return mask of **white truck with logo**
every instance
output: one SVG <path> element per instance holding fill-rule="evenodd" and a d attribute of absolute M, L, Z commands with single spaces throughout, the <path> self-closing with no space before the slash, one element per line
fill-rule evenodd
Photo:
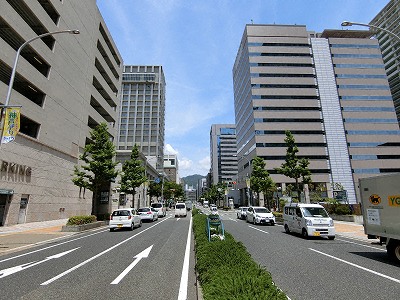
<path fill-rule="evenodd" d="M 361 197 L 361 201 L 364 223 L 364 232 L 371 238 L 379 238 L 381 242 L 386 244 L 388 255 L 392 258 L 400 262 L 400 173 L 359 179 L 359 186 Z"/>

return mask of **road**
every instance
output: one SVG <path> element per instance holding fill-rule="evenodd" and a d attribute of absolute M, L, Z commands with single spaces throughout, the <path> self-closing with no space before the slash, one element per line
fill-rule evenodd
<path fill-rule="evenodd" d="M 140 299 L 197 299 L 197 292 L 195 287 L 194 260 L 193 245 L 191 235 L 191 218 L 176 218 L 170 212 L 167 216 L 152 223 L 143 223 L 142 227 L 130 231 L 126 230 L 122 231 L 109 232 L 107 227 L 75 235 L 23 251 L 16 252 L 0 256 L 0 275 L 1 299 Z"/>
<path fill-rule="evenodd" d="M 219 212 L 223 221 L 225 230 L 232 234 L 237 241 L 241 241 L 256 262 L 265 267 L 272 275 L 275 284 L 285 292 L 291 300 L 334 299 L 376 299 L 400 299 L 400 266 L 390 261 L 387 257 L 385 247 L 358 240 L 352 239 L 337 235 L 334 241 L 322 238 L 306 240 L 299 236 L 285 233 L 282 225 L 269 226 L 265 225 L 254 225 L 237 219 L 235 212 Z"/>

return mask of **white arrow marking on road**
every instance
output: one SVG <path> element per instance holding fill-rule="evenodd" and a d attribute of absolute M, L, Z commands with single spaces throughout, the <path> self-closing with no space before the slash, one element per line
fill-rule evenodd
<path fill-rule="evenodd" d="M 5 277 L 21 271 L 39 264 L 43 263 L 52 259 L 56 259 L 61 257 L 79 248 L 81 247 L 79 247 L 71 250 L 70 250 L 54 255 L 48 257 L 41 261 L 37 261 L 28 263 L 13 267 L 1 270 L 0 271 L 0 278 L 4 278 Z"/>
<path fill-rule="evenodd" d="M 131 263 L 115 280 L 110 283 L 112 284 L 117 284 L 129 273 L 142 258 L 147 258 L 153 246 L 152 244 L 151 246 L 146 249 L 134 257 L 136 260 Z"/>

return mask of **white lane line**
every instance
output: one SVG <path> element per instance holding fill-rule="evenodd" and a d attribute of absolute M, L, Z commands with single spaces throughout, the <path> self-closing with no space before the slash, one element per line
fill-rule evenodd
<path fill-rule="evenodd" d="M 0 263 L 14 259 L 28 255 L 42 251 L 55 247 L 65 244 L 75 241 L 92 236 L 103 232 L 108 231 L 108 229 L 106 230 L 104 230 L 87 235 L 74 239 L 73 239 L 57 244 L 46 247 L 32 251 L 26 253 L 11 257 L 6 259 L 0 260 Z M 54 239 L 53 239 L 37 243 L 28 245 L 29 246 L 35 246 L 39 245 L 43 243 L 48 243 L 49 241 L 53 241 L 58 239 L 60 238 L 56 238 Z M 22 247 L 21 247 L 10 249 L 11 250 L 9 251 L 18 249 L 27 247 L 28 246 L 24 246 Z M 63 237 L 59 237 L 62 238 L 66 238 L 65 236 Z"/>
<path fill-rule="evenodd" d="M 342 262 L 350 265 L 363 270 L 374 274 L 387 279 L 391 280 L 395 282 L 400 283 L 400 280 L 389 276 L 372 270 L 366 268 L 355 264 L 344 260 L 336 257 L 319 251 L 311 248 L 309 248 L 310 250 L 326 256 Z"/>
<path fill-rule="evenodd" d="M 147 228 L 125 240 L 113 246 L 94 256 L 71 268 L 64 272 L 42 283 L 41 285 L 47 285 L 77 269 L 82 266 L 95 259 L 103 255 L 132 239 L 150 229 L 160 224 L 170 218 L 161 221 Z"/>
<path fill-rule="evenodd" d="M 188 229 L 187 241 L 186 245 L 185 254 L 182 271 L 180 285 L 179 289 L 178 300 L 186 300 L 187 298 L 188 279 L 189 275 L 190 251 L 191 240 L 192 224 L 192 217 L 190 217 L 189 230 Z"/>
<path fill-rule="evenodd" d="M 264 231 L 257 228 L 249 225 L 249 227 L 256 230 L 264 233 L 269 234 L 269 232 Z"/>
<path fill-rule="evenodd" d="M 235 222 L 239 222 L 235 219 L 230 218 L 228 219 Z"/>
<path fill-rule="evenodd" d="M 381 251 L 386 252 L 386 250 L 381 248 L 377 248 L 375 247 L 362 244 L 358 243 L 345 240 L 341 239 L 337 239 L 335 240 L 345 242 L 347 243 L 354 244 L 356 245 L 365 247 L 370 248 L 372 249 Z"/>

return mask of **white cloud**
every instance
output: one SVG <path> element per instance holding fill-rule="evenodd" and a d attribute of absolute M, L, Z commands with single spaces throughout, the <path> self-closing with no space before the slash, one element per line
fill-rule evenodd
<path fill-rule="evenodd" d="M 170 144 L 166 144 L 165 147 L 164 151 L 166 155 L 167 154 L 171 154 L 174 155 L 172 154 L 178 155 L 179 153 L 179 151 L 175 150 Z"/>

